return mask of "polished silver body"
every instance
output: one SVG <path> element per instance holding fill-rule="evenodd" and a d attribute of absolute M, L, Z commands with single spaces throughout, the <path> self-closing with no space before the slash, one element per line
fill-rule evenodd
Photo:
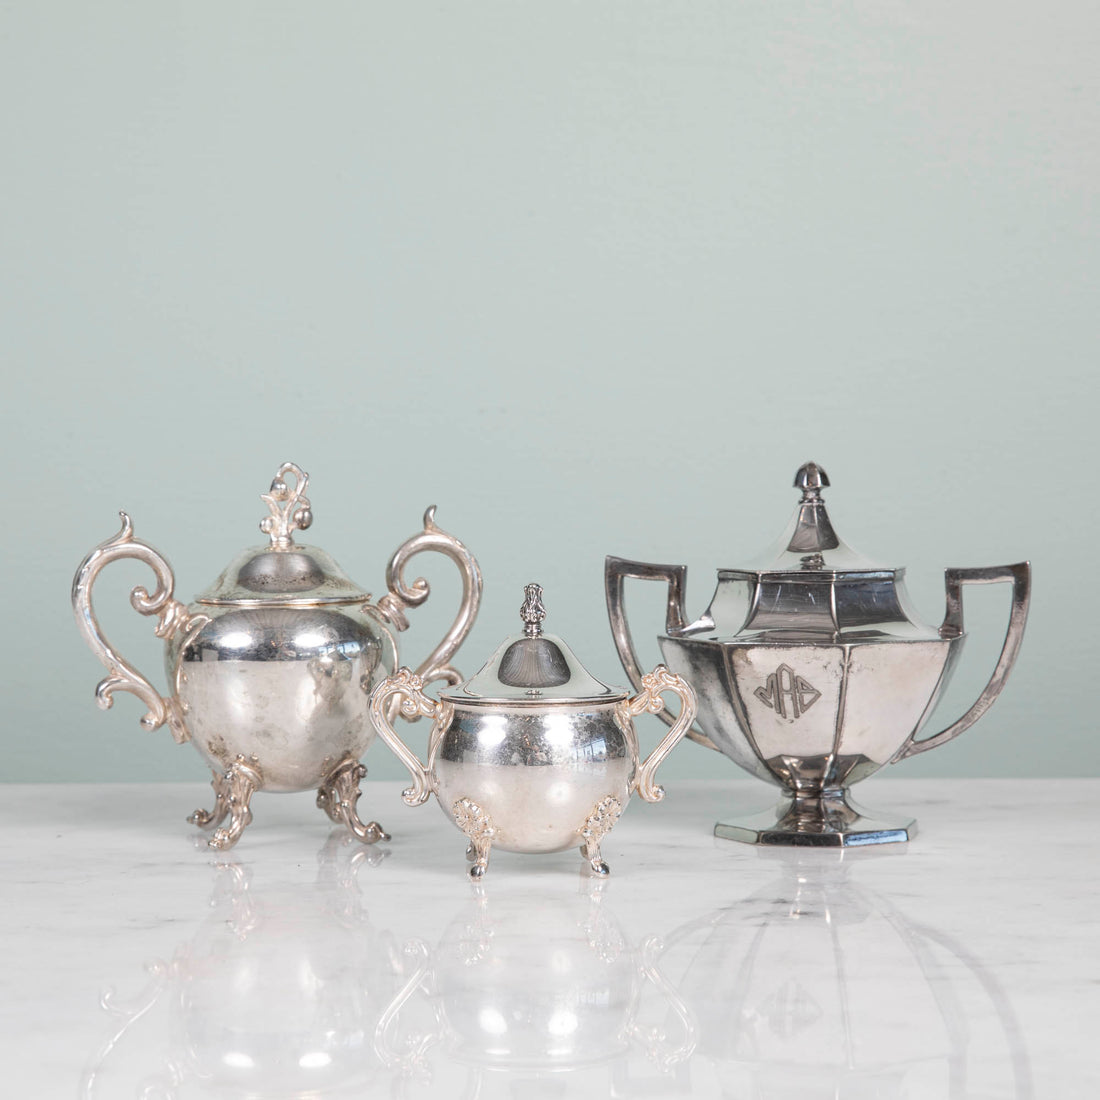
<path fill-rule="evenodd" d="M 396 646 L 391 632 L 357 605 L 232 607 L 207 608 L 195 603 L 188 610 L 209 619 L 196 633 L 174 637 L 165 648 L 166 670 L 196 749 L 215 773 L 224 773 L 241 756 L 262 761 L 263 791 L 300 791 L 318 787 L 340 761 L 361 758 L 374 736 L 363 693 L 395 666 Z"/>
<path fill-rule="evenodd" d="M 632 697 L 592 679 L 560 639 L 542 634 L 538 585 L 530 585 L 524 609 L 528 629 L 524 637 L 508 639 L 475 677 L 435 701 L 424 695 L 422 679 L 406 668 L 381 683 L 372 696 L 371 713 L 381 735 L 411 772 L 415 783 L 403 795 L 410 806 L 422 803 L 434 792 L 444 813 L 468 836 L 472 877 L 484 874 L 492 846 L 523 853 L 555 852 L 578 846 L 594 873 L 609 873 L 600 853 L 600 841 L 613 826 L 635 790 L 650 802 L 664 797 L 654 778 L 656 769 L 689 727 L 696 708 L 690 687 L 662 666 L 641 678 L 641 693 Z M 683 703 L 679 721 L 645 762 L 641 761 L 632 716 L 662 710 L 661 692 L 675 692 Z M 427 763 L 423 765 L 394 732 L 389 716 L 393 697 L 407 716 L 422 714 L 433 718 Z"/>
<path fill-rule="evenodd" d="M 627 804 L 635 779 L 639 755 L 633 722 L 621 721 L 616 704 L 570 708 L 560 706 L 549 712 L 453 706 L 448 724 L 433 727 L 434 753 L 432 757 L 433 790 L 442 806 L 451 808 L 467 799 L 491 813 L 493 847 L 513 852 L 556 852 L 584 844 L 582 831 L 596 806 L 611 798 L 620 809 Z"/>
<path fill-rule="evenodd" d="M 322 550 L 295 543 L 291 533 L 312 523 L 304 472 L 289 462 L 281 467 L 265 500 L 271 512 L 261 526 L 272 542 L 240 553 L 208 590 L 187 606 L 173 598 L 174 578 L 168 561 L 149 545 L 134 538 L 131 521 L 123 514 L 123 531 L 91 552 L 78 569 L 73 588 L 74 611 L 83 636 L 110 673 L 96 690 L 100 706 L 109 707 L 116 690 L 137 694 L 149 708 L 141 724 L 151 730 L 167 722 L 177 742 L 191 741 L 213 771 L 214 809 L 196 811 L 189 820 L 213 831 L 210 843 L 217 848 L 231 847 L 251 820 L 250 799 L 255 790 L 285 792 L 317 789 L 319 806 L 366 843 L 388 838 L 377 822 L 362 823 L 355 809 L 364 768 L 359 762 L 375 735 L 368 715 L 370 690 L 398 666 L 396 633 L 408 627 L 404 611 L 428 598 L 428 585 L 421 579 L 408 586 L 402 574 L 409 557 L 427 550 L 441 552 L 457 563 L 464 581 L 462 607 L 448 634 L 417 670 L 424 679 L 456 683 L 461 677 L 448 663 L 473 622 L 480 598 L 481 578 L 476 562 L 461 543 L 435 526 L 433 508 L 426 513 L 424 529 L 400 547 L 387 569 L 387 594 L 375 604 Z M 130 601 L 139 613 L 158 616 L 157 636 L 164 639 L 168 692 L 164 697 L 111 647 L 102 634 L 91 604 L 92 585 L 101 569 L 118 558 L 137 558 L 152 567 L 158 582 L 153 594 L 136 587 Z M 287 473 L 295 476 L 293 490 L 286 482 Z"/>
<path fill-rule="evenodd" d="M 847 796 L 847 788 L 887 764 L 943 744 L 965 730 L 987 710 L 1004 686 L 1022 640 L 1030 592 L 1029 564 L 979 569 L 950 569 L 946 571 L 947 613 L 939 629 L 921 623 L 909 607 L 902 569 L 885 569 L 864 561 L 835 535 L 819 493 L 828 482 L 820 468 L 808 463 L 795 479 L 804 496 L 789 529 L 761 567 L 720 571 L 712 603 L 698 620 L 689 623 L 684 608 L 685 568 L 607 558 L 606 587 L 612 630 L 623 664 L 633 681 L 639 670 L 622 597 L 625 577 L 662 580 L 668 584 L 666 631 L 658 639 L 667 665 L 690 682 L 697 693 L 699 729 L 687 735 L 721 752 L 749 772 L 783 788 L 785 797 L 774 813 L 716 825 L 717 836 L 757 843 L 840 846 L 909 839 L 916 824 L 910 820 L 882 821 L 860 810 Z M 964 639 L 961 594 L 964 583 L 1012 582 L 1013 599 L 1006 639 L 996 669 L 980 697 L 961 719 L 931 738 L 917 739 L 945 687 L 961 653 Z"/>

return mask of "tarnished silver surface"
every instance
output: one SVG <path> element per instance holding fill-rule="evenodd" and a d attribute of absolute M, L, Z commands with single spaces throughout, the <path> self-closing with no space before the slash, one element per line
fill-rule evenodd
<path fill-rule="evenodd" d="M 849 848 L 875 844 L 905 841 L 913 838 L 917 831 L 916 821 L 911 818 L 886 819 L 867 813 L 853 801 L 847 789 L 786 797 L 772 810 L 740 817 L 729 823 L 720 822 L 715 825 L 714 836 L 759 845 L 830 848 Z"/>
<path fill-rule="evenodd" d="M 366 767 L 350 757 L 330 775 L 318 790 L 316 800 L 318 807 L 325 811 L 334 823 L 345 825 L 356 838 L 369 844 L 382 840 L 388 841 L 392 837 L 375 821 L 363 824 L 357 815 L 356 806 L 361 795 L 360 783 L 366 774 Z"/>
<path fill-rule="evenodd" d="M 270 543 L 241 552 L 190 607 L 173 598 L 174 576 L 165 557 L 135 536 L 128 515 L 119 534 L 94 549 L 77 570 L 72 597 L 78 628 L 110 674 L 97 687 L 97 700 L 106 709 L 116 691 L 135 693 L 148 708 L 141 725 L 152 730 L 167 722 L 177 742 L 191 740 L 214 774 L 215 807 L 192 815 L 193 823 L 212 828 L 229 817 L 229 825 L 212 833 L 211 846 L 231 847 L 251 819 L 249 803 L 254 791 L 284 792 L 318 789 L 320 805 L 365 843 L 389 838 L 376 822 L 364 824 L 354 810 L 363 769 L 357 764 L 375 736 L 368 714 L 370 690 L 398 666 L 396 634 L 409 626 L 402 609 L 421 605 L 430 594 L 426 580 L 405 581 L 404 569 L 412 556 L 432 549 L 454 560 L 463 578 L 463 595 L 455 623 L 419 668 L 426 679 L 456 683 L 461 676 L 449 663 L 476 617 L 482 586 L 480 570 L 464 545 L 435 525 L 433 507 L 425 514 L 425 528 L 398 548 L 387 568 L 388 593 L 375 605 L 323 550 L 294 543 L 293 533 L 313 524 L 306 473 L 292 463 L 283 463 L 263 499 L 270 513 L 260 524 Z M 158 582 L 152 595 L 143 587 L 134 588 L 130 602 L 139 613 L 158 616 L 157 635 L 165 641 L 164 657 L 169 689 L 164 697 L 109 645 L 98 625 L 90 597 L 95 578 L 108 563 L 124 557 L 140 559 L 152 569 Z"/>
<path fill-rule="evenodd" d="M 442 694 L 438 703 L 423 694 L 423 680 L 405 667 L 378 686 L 371 699 L 371 716 L 382 737 L 409 770 L 414 784 L 403 795 L 409 805 L 421 804 L 434 792 L 442 809 L 469 838 L 472 877 L 484 875 L 493 846 L 524 853 L 554 852 L 577 846 L 595 874 L 609 873 L 599 845 L 635 790 L 647 801 L 658 801 L 664 796 L 653 775 L 683 734 L 696 712 L 692 693 L 685 681 L 661 666 L 642 678 L 642 692 L 631 698 L 594 680 L 559 638 L 541 633 L 542 610 L 536 586 L 530 586 L 523 610 L 524 635 L 506 640 L 472 680 Z M 680 696 L 681 718 L 643 763 L 631 717 L 644 712 L 659 713 L 666 690 Z M 425 766 L 393 731 L 390 698 L 398 698 L 405 717 L 424 715 L 434 718 Z"/>
<path fill-rule="evenodd" d="M 693 685 L 697 696 L 699 731 L 688 734 L 723 753 L 750 773 L 782 787 L 787 797 L 770 821 L 749 820 L 718 824 L 717 836 L 768 844 L 846 845 L 905 840 L 912 834 L 912 821 L 886 826 L 849 805 L 845 789 L 889 763 L 946 743 L 972 725 L 993 703 L 1006 682 L 1022 641 L 1030 594 L 1030 566 L 1026 562 L 1008 566 L 946 570 L 947 612 L 939 629 L 923 624 L 911 610 L 904 584 L 904 569 L 878 566 L 852 550 L 835 532 L 820 494 L 829 480 L 819 466 L 808 462 L 795 477 L 803 497 L 780 541 L 748 569 L 719 569 L 717 590 L 701 618 L 690 623 L 683 609 L 687 567 L 641 563 L 608 557 L 605 572 L 609 618 L 618 653 L 633 684 L 640 683 L 640 668 L 625 614 L 624 578 L 663 580 L 669 585 L 665 632 L 658 640 L 667 665 Z M 917 739 L 947 684 L 963 647 L 962 584 L 1012 582 L 1012 605 L 1005 640 L 993 675 L 973 706 L 951 726 L 924 740 Z"/>

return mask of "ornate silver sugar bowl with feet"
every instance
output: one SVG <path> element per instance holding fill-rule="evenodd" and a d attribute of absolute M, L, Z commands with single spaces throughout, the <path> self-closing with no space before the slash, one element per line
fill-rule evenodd
<path fill-rule="evenodd" d="M 539 585 L 530 584 L 521 611 L 524 634 L 507 638 L 474 678 L 441 693 L 437 703 L 423 693 L 423 678 L 404 668 L 374 689 L 370 713 L 381 735 L 411 772 L 414 782 L 403 794 L 408 805 L 420 805 L 434 792 L 443 811 L 469 838 L 470 875 L 477 878 L 484 874 L 492 847 L 523 853 L 556 852 L 577 846 L 594 874 L 609 873 L 600 853 L 600 840 L 612 828 L 635 789 L 646 801 L 660 801 L 664 792 L 655 782 L 655 771 L 690 725 L 696 711 L 692 690 L 683 679 L 660 666 L 639 679 L 639 694 L 609 687 L 592 677 L 560 638 L 541 632 L 545 614 Z M 642 764 L 632 715 L 661 712 L 664 691 L 677 693 L 682 703 L 680 716 L 664 739 Z M 395 733 L 389 717 L 395 697 L 404 715 L 433 717 L 426 765 L 422 764 Z"/>
<path fill-rule="evenodd" d="M 367 710 L 370 690 L 398 666 L 397 633 L 409 627 L 404 611 L 427 600 L 430 588 L 422 578 L 407 585 L 403 572 L 410 557 L 430 549 L 451 558 L 462 573 L 463 592 L 460 610 L 446 636 L 416 670 L 421 680 L 458 683 L 462 676 L 448 663 L 473 624 L 483 587 L 477 563 L 463 544 L 434 525 L 434 507 L 426 512 L 423 530 L 406 541 L 391 558 L 386 575 L 388 592 L 375 603 L 322 549 L 296 543 L 293 534 L 312 525 L 307 475 L 293 463 L 283 463 L 263 499 L 270 513 L 260 524 L 270 544 L 244 550 L 191 605 L 175 600 L 173 570 L 160 552 L 135 537 L 129 516 L 122 512 L 123 529 L 84 558 L 74 578 L 72 598 L 78 629 L 109 673 L 95 690 L 100 707 L 109 708 L 117 691 L 134 693 L 149 708 L 140 723 L 150 731 L 167 723 L 177 742 L 191 741 L 213 772 L 214 810 L 197 810 L 188 820 L 213 832 L 209 844 L 219 850 L 233 846 L 251 820 L 250 799 L 255 791 L 289 792 L 316 789 L 318 806 L 367 844 L 389 837 L 376 822 L 362 823 L 355 809 L 365 768 L 359 761 L 375 735 Z M 139 585 L 131 593 L 131 604 L 140 614 L 157 617 L 156 635 L 163 640 L 169 692 L 164 697 L 106 641 L 91 605 L 94 579 L 108 563 L 134 557 L 151 567 L 158 581 L 152 594 Z"/>
<path fill-rule="evenodd" d="M 619 655 L 633 683 L 640 683 L 640 668 L 626 618 L 623 587 L 625 577 L 664 581 L 668 586 L 666 626 L 658 641 L 668 666 L 691 683 L 697 695 L 699 727 L 687 734 L 785 791 L 776 812 L 716 825 L 717 836 L 754 843 L 837 846 L 907 840 L 914 833 L 914 821 L 880 821 L 855 806 L 847 788 L 888 764 L 937 747 L 958 736 L 988 710 L 1005 685 L 1021 644 L 1030 596 L 1030 564 L 946 570 L 946 615 L 939 629 L 921 623 L 910 609 L 904 586 L 904 569 L 879 567 L 851 550 L 834 532 L 821 493 L 829 483 L 823 469 L 810 462 L 799 469 L 794 484 L 803 494 L 790 524 L 775 547 L 747 568 L 718 570 L 718 585 L 707 611 L 693 623 L 684 614 L 686 567 L 607 558 L 605 581 L 610 623 Z M 962 588 L 965 584 L 1003 582 L 1013 584 L 1009 624 L 998 662 L 979 698 L 961 718 L 937 734 L 917 740 L 961 655 L 963 640 Z"/>

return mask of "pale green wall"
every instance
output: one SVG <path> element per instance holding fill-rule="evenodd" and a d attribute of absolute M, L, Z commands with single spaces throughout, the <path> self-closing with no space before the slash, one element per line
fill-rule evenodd
<path fill-rule="evenodd" d="M 440 521 L 478 553 L 486 579 L 484 611 L 459 664 L 470 673 L 514 624 L 524 581 L 543 583 L 552 624 L 603 679 L 621 681 L 603 611 L 603 555 L 689 563 L 691 610 L 705 606 L 716 566 L 737 565 L 776 537 L 795 502 L 790 476 L 809 457 L 828 468 L 834 522 L 864 554 L 910 567 L 911 591 L 926 619 L 940 620 L 943 566 L 1034 560 L 1035 605 L 1019 668 L 998 706 L 959 742 L 895 769 L 905 775 L 1100 774 L 1094 719 L 1097 353 L 1100 20 L 1092 3 L 667 3 L 24 3 L 6 6 L 0 36 L 3 171 L 0 350 L 4 368 L 5 580 L 3 771 L 9 780 L 160 780 L 206 776 L 194 750 L 138 728 L 141 705 L 126 695 L 105 715 L 91 699 L 101 669 L 79 640 L 68 605 L 72 570 L 91 545 L 115 533 L 119 507 L 175 563 L 181 597 L 209 583 L 236 550 L 259 539 L 260 493 L 281 460 L 294 459 L 313 475 L 314 539 L 377 593 L 386 558 L 434 501 Z M 994 658 L 1008 595 L 1000 587 L 967 595 L 973 640 L 940 719 L 975 696 Z M 102 584 L 103 619 L 124 652 L 159 676 L 159 643 L 124 601 L 128 586 L 147 579 L 137 566 Z M 425 569 L 439 588 L 409 637 L 409 656 L 425 652 L 457 591 L 443 562 Z M 666 776 L 732 774 L 734 766 L 689 744 L 671 760 Z M 636 591 L 636 621 L 655 661 L 660 596 Z M 366 758 L 375 777 L 400 773 L 379 743 Z"/>

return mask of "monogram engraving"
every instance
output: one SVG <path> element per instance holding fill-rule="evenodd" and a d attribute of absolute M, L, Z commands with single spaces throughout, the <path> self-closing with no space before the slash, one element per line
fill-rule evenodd
<path fill-rule="evenodd" d="M 774 673 L 769 675 L 765 686 L 756 688 L 754 694 L 766 705 L 775 710 L 780 717 L 797 719 L 820 698 L 821 693 L 795 672 L 791 667 L 784 663 L 779 666 Z"/>

